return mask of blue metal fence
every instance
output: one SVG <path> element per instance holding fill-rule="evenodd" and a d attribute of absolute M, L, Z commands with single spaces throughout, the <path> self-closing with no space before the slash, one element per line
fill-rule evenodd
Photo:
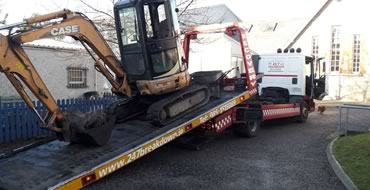
<path fill-rule="evenodd" d="M 14 103 L 6 103 L 0 104 L 0 143 L 7 143 L 18 140 L 25 140 L 36 137 L 45 136 L 51 136 L 55 134 L 51 131 L 40 128 L 41 123 L 35 114 L 27 107 L 25 103 L 21 102 Z M 77 111 L 88 112 L 103 108 L 113 102 L 117 98 L 112 96 L 107 96 L 107 97 L 90 100 L 82 99 L 65 99 L 57 101 L 60 108 L 62 112 L 69 111 Z M 34 102 L 38 111 L 42 115 L 46 115 L 46 110 L 40 102 Z"/>

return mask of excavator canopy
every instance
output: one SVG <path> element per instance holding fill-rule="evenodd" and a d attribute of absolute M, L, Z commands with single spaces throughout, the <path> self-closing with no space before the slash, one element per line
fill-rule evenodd
<path fill-rule="evenodd" d="M 185 70 L 181 64 L 181 55 L 178 49 L 180 46 L 178 28 L 179 28 L 175 10 L 175 0 L 137 0 L 135 1 L 120 1 L 116 3 L 114 10 L 116 21 L 116 25 L 118 40 L 120 48 L 122 64 L 131 81 L 140 80 L 150 80 L 167 77 Z"/>

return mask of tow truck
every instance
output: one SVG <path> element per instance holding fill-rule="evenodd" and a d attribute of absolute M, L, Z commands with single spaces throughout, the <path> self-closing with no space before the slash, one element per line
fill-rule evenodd
<path fill-rule="evenodd" d="M 181 115 L 170 122 L 160 126 L 148 118 L 146 114 L 141 112 L 113 124 L 111 135 L 101 143 L 96 143 L 104 146 L 93 146 L 82 143 L 71 143 L 67 141 L 53 141 L 0 160 L 0 189 L 81 189 L 103 178 L 142 157 L 196 129 L 209 130 L 218 134 L 230 127 L 237 136 L 250 137 L 256 136 L 261 121 L 276 118 L 269 113 L 279 113 L 283 110 L 294 110 L 294 112 L 279 117 L 305 117 L 306 102 L 311 105 L 310 99 L 304 98 L 297 98 L 302 102 L 294 103 L 283 103 L 275 102 L 261 90 L 260 98 L 253 98 L 258 94 L 257 83 L 261 75 L 257 77 L 252 60 L 253 58 L 247 42 L 245 31 L 235 23 L 193 27 L 185 34 L 182 50 L 185 56 L 181 60 L 183 68 L 187 68 L 187 64 L 191 64 L 191 58 L 189 54 L 191 41 L 196 40 L 198 34 L 213 33 L 224 33 L 238 40 L 243 57 L 244 70 L 239 78 L 227 78 L 223 71 L 196 72 L 191 75 L 193 85 L 207 86 L 210 98 L 205 104 Z M 57 118 L 63 119 L 63 115 L 55 105 L 46 87 L 33 67 L 22 67 L 23 63 L 19 63 L 14 66 L 5 63 L 1 69 L 18 89 L 16 88 L 32 109 L 32 105 L 22 86 L 14 74 L 18 75 L 48 107 L 52 114 L 44 121 L 46 128 L 55 127 L 52 123 Z M 107 48 L 103 53 L 109 53 L 108 57 L 103 55 L 101 59 L 96 59 L 97 66 L 116 88 L 118 92 L 133 93 L 127 78 L 127 73 L 121 72 L 115 63 L 115 58 Z M 60 12 L 46 15 L 28 20 L 29 23 L 42 22 L 51 18 L 57 18 L 68 19 L 72 15 L 79 14 L 64 10 Z M 58 35 L 71 35 L 82 32 L 80 26 L 78 31 L 74 25 L 67 30 L 66 26 L 62 25 L 63 29 L 55 30 L 53 24 L 42 32 Z M 148 2 L 140 1 L 121 1 L 117 3 L 115 9 L 124 8 L 131 10 L 129 16 L 135 8 L 141 14 L 141 6 Z M 170 48 L 179 41 L 160 41 L 156 43 L 148 43 L 149 47 L 157 48 L 166 47 Z M 19 42 L 38 38 L 28 31 L 27 36 L 17 35 L 13 39 Z M 43 85 L 35 86 L 28 81 L 37 76 L 36 82 Z M 95 51 L 101 48 L 84 39 Z M 112 70 L 118 73 L 118 78 L 114 78 L 108 73 Z M 125 36 L 134 41 L 138 40 L 139 36 Z M 12 41 L 2 36 L 4 45 Z M 111 70 L 107 69 L 101 60 L 108 63 Z M 136 51 L 127 47 L 132 56 Z M 156 3 L 168 3 L 168 1 L 152 1 Z M 21 50 L 19 56 L 23 59 L 25 55 Z M 23 73 L 31 68 L 31 75 Z M 53 128 L 56 132 L 61 132 L 59 128 Z M 151 88 L 144 85 L 145 91 Z M 172 11 L 173 6 L 166 7 Z M 141 30 L 145 25 L 140 23 Z M 32 65 L 28 61 L 26 65 Z M 3 67 L 9 66 L 8 70 Z M 101 39 L 98 34 L 97 39 Z M 176 111 L 176 107 L 171 107 Z M 21 72 L 17 71 L 20 67 Z"/>
<path fill-rule="evenodd" d="M 277 49 L 277 53 L 254 55 L 253 58 L 256 72 L 263 75 L 258 81 L 258 94 L 247 102 L 247 106 L 261 109 L 263 113 L 262 121 L 286 118 L 294 118 L 298 122 L 304 122 L 307 120 L 309 113 L 315 111 L 315 104 L 314 100 L 321 100 L 327 95 L 326 78 L 323 72 L 325 66 L 325 62 L 321 62 L 322 58 L 301 54 L 301 49 L 299 48 L 296 50 L 292 48 L 283 52 L 281 49 Z"/>
<path fill-rule="evenodd" d="M 153 24 L 152 33 L 146 30 L 148 26 L 140 23 L 139 32 L 138 36 L 126 36 L 127 28 L 118 29 L 122 35 L 119 42 L 124 41 L 129 46 L 124 46 L 123 61 L 131 61 L 142 52 L 151 51 L 153 56 L 144 58 L 158 61 L 155 53 L 160 52 L 160 58 L 175 59 L 183 53 L 184 57 L 173 63 L 180 64 L 177 70 L 182 72 L 174 76 L 174 70 L 170 68 L 169 75 L 149 81 L 136 81 L 136 86 L 134 78 L 140 79 L 139 75 L 133 75 L 138 69 L 145 69 L 147 62 L 143 62 L 144 68 L 124 63 L 127 73 L 122 70 L 119 63 L 90 20 L 80 13 L 76 13 L 68 10 L 61 11 L 28 19 L 21 23 L 2 27 L 2 29 L 22 26 L 26 31 L 18 30 L 8 36 L 1 36 L 3 56 L 0 63 L 0 71 L 4 72 L 31 109 L 35 107 L 24 89 L 23 83 L 27 85 L 38 99 L 45 105 L 49 112 L 46 118 L 39 117 L 44 123 L 43 127 L 56 132 L 60 139 L 15 154 L 0 161 L 0 189 L 80 189 L 107 176 L 164 145 L 196 129 L 211 130 L 219 134 L 234 123 L 238 123 L 236 133 L 249 136 L 255 136 L 254 132 L 244 133 L 259 126 L 260 118 L 256 117 L 249 119 L 246 114 L 249 109 L 242 104 L 252 97 L 257 93 L 255 72 L 250 51 L 244 30 L 234 23 L 206 26 L 192 27 L 185 35 L 182 48 L 178 48 L 176 54 L 166 51 L 181 44 L 174 36 L 167 40 L 157 39 L 156 35 L 160 36 L 159 32 L 154 32 L 161 26 Z M 70 116 L 61 112 L 43 81 L 22 49 L 20 44 L 36 39 L 55 35 L 69 35 L 83 44 L 93 57 L 98 56 L 95 60 L 96 66 L 111 83 L 115 93 L 130 95 L 114 105 L 107 108 L 104 113 L 111 113 L 112 108 L 115 116 L 113 121 L 105 122 L 94 121 L 103 115 L 98 112 L 94 114 L 89 113 L 79 120 L 75 120 L 73 125 L 69 122 Z M 240 47 L 244 59 L 245 77 L 237 79 L 244 86 L 238 90 L 230 91 L 223 91 L 224 75 L 222 71 L 199 72 L 193 73 L 190 80 L 186 71 L 187 65 L 192 63 L 189 54 L 190 42 L 195 40 L 199 33 L 224 33 L 239 39 Z M 168 23 L 176 23 L 175 17 L 171 17 L 173 9 L 173 1 L 138 1 L 119 1 L 114 7 L 121 21 L 129 25 L 136 9 L 140 18 L 143 18 L 142 6 L 155 4 L 149 9 L 155 12 L 160 5 L 164 5 L 167 11 L 167 17 L 172 19 L 160 23 L 168 28 L 175 28 Z M 121 109 L 126 102 L 139 97 L 148 97 L 150 92 L 163 106 L 163 99 L 167 102 L 168 108 L 165 113 L 179 113 L 185 111 L 168 122 L 155 121 L 155 118 L 164 119 L 168 117 L 160 112 L 158 116 L 148 118 L 148 114 L 153 112 L 142 112 L 141 101 L 132 103 L 129 107 L 133 110 Z M 203 86 L 205 93 L 193 95 L 183 95 L 183 88 L 192 88 L 196 86 Z M 153 41 L 148 39 L 147 48 L 142 49 L 136 42 L 143 37 L 143 34 L 151 36 Z M 249 110 L 248 114 L 261 116 L 261 110 Z M 46 26 L 34 28 L 33 23 L 46 22 Z M 167 93 L 171 97 L 181 97 L 175 102 L 169 102 Z M 200 104 L 198 99 L 203 99 L 202 95 L 209 95 L 205 103 Z M 155 111 L 157 103 L 153 103 L 147 110 Z M 185 109 L 188 105 L 193 105 L 198 109 Z M 134 114 L 124 115 L 129 111 L 139 111 Z M 58 121 L 68 126 L 58 127 Z M 159 20 L 153 19 L 152 23 L 159 24 Z M 157 18 L 159 14 L 152 14 L 153 18 Z M 44 21 L 58 19 L 52 23 Z M 117 76 L 113 76 L 109 72 L 114 72 Z M 149 68 L 147 75 L 153 70 Z M 138 95 L 134 95 L 136 91 L 140 91 Z M 161 69 L 157 64 L 155 69 Z M 89 124 L 83 124 L 86 119 Z M 232 85 L 229 80 L 227 85 Z M 91 146 L 96 144 L 101 146 Z"/>
<path fill-rule="evenodd" d="M 246 74 L 242 73 L 241 78 L 229 78 L 223 79 L 222 85 L 215 85 L 216 88 L 221 87 L 218 98 L 211 98 L 207 104 L 198 110 L 188 114 L 172 123 L 163 127 L 159 127 L 138 117 L 116 125 L 112 133 L 111 141 L 107 145 L 98 147 L 78 144 L 69 144 L 59 141 L 54 141 L 20 153 L 7 159 L 0 160 L 0 187 L 4 189 L 80 189 L 98 181 L 142 157 L 196 129 L 208 130 L 219 133 L 231 128 L 236 135 L 244 137 L 252 137 L 256 135 L 261 122 L 281 118 L 295 118 L 301 122 L 306 121 L 308 112 L 314 110 L 314 105 L 311 97 L 306 94 L 312 91 L 323 92 L 318 86 L 305 86 L 306 79 L 318 83 L 316 79 L 312 80 L 302 72 L 283 74 L 277 70 L 286 70 L 290 67 L 295 67 L 294 71 L 309 67 L 309 71 L 313 71 L 314 58 L 296 53 L 293 54 L 274 54 L 253 56 L 255 65 L 259 72 L 264 72 L 264 77 L 257 76 L 259 87 L 251 90 L 238 90 L 241 81 L 245 81 Z M 242 47 L 245 57 L 249 57 L 249 48 L 243 34 L 243 29 L 236 27 L 233 23 L 233 27 L 227 29 L 229 34 L 235 33 L 240 34 Z M 191 41 L 197 39 L 197 34 L 204 33 L 204 28 L 199 27 L 186 34 L 185 38 L 184 49 L 188 51 Z M 284 99 L 288 89 L 295 89 L 298 85 L 306 88 L 300 90 L 306 95 L 302 96 L 293 93 L 289 95 L 289 100 Z M 294 82 L 296 78 L 305 82 L 294 84 L 288 84 L 283 88 L 280 80 Z M 222 32 L 221 27 L 207 26 L 205 31 Z M 247 69 L 253 69 L 252 65 L 245 64 Z M 203 77 L 204 72 L 199 72 L 197 77 Z M 309 75 L 315 77 L 314 71 Z"/>

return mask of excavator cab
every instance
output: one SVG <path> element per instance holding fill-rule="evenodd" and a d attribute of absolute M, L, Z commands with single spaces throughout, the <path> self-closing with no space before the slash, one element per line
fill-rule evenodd
<path fill-rule="evenodd" d="M 175 0 L 124 0 L 116 3 L 114 9 L 117 33 L 121 56 L 121 63 L 127 74 L 130 82 L 141 80 L 154 80 L 174 75 L 185 70 L 181 63 L 181 57 L 178 47 L 181 47 L 178 40 L 179 34 L 179 27 L 175 10 Z"/>

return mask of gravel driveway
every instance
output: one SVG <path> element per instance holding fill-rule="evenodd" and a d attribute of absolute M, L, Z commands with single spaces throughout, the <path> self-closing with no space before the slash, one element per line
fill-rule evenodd
<path fill-rule="evenodd" d="M 171 145 L 166 146 L 154 152 L 87 188 L 91 190 L 98 189 L 107 189 L 111 190 L 120 189 L 160 190 L 195 189 L 216 189 L 220 190 L 229 189 L 318 189 L 331 189 L 340 190 L 345 188 L 335 175 L 327 161 L 325 151 L 327 145 L 334 136 L 337 125 L 336 110 L 328 110 L 322 115 L 315 113 L 311 114 L 309 119 L 304 125 L 285 120 L 266 123 L 262 126 L 257 137 L 250 139 L 237 138 L 230 132 L 217 136 L 202 147 L 202 151 L 194 151 L 182 149 Z"/>

